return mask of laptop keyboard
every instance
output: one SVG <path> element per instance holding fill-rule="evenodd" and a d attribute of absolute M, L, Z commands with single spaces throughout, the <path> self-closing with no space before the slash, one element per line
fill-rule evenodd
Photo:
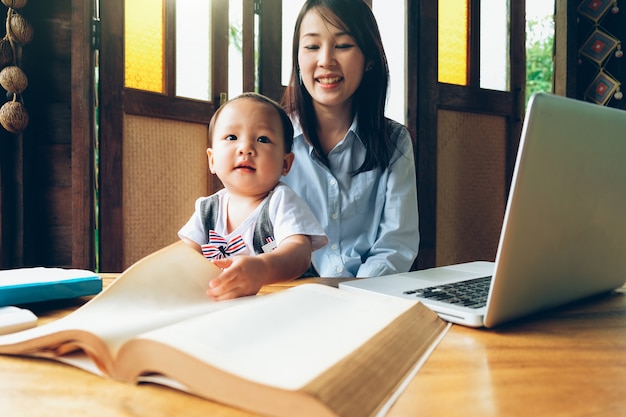
<path fill-rule="evenodd" d="M 488 276 L 470 280 L 418 289 L 405 291 L 404 294 L 409 295 L 413 295 L 418 298 L 428 299 L 462 306 L 477 309 L 485 306 L 487 301 L 492 276 Z"/>

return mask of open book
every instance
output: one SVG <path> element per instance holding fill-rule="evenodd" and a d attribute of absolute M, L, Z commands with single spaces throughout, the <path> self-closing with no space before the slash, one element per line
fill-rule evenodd
<path fill-rule="evenodd" d="M 271 294 L 217 302 L 211 301 L 205 294 L 209 281 L 221 271 L 184 243 L 176 243 L 150 255 L 130 267 L 102 292 L 68 316 L 38 327 L 0 337 L 0 354 L 53 358 L 103 376 L 132 383 L 149 382 L 162 384 L 209 399 L 264 415 L 281 416 L 372 416 L 388 406 L 393 396 L 427 357 L 447 328 L 443 321 L 421 304 L 406 300 L 347 292 L 317 284 L 305 284 Z"/>

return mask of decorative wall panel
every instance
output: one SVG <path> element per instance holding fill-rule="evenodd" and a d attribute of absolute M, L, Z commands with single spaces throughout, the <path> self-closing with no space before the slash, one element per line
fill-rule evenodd
<path fill-rule="evenodd" d="M 626 79 L 626 65 L 623 48 L 626 37 L 626 13 L 621 0 L 581 0 L 578 6 L 578 29 L 579 49 L 577 93 L 579 99 L 583 99 L 600 105 L 626 109 L 626 100 L 623 100 L 623 86 Z"/>

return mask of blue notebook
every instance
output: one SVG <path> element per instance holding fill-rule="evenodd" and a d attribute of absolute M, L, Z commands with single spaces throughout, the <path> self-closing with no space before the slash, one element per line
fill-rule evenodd
<path fill-rule="evenodd" d="M 72 298 L 96 294 L 102 290 L 102 279 L 93 272 L 87 270 L 39 267 L 33 268 L 25 268 L 5 270 L 0 270 L 0 306 L 16 305 L 44 301 Z"/>

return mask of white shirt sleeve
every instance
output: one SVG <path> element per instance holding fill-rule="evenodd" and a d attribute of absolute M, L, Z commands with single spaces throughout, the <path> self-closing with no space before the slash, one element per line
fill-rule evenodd
<path fill-rule="evenodd" d="M 286 238 L 292 235 L 299 234 L 311 236 L 314 251 L 326 245 L 328 239 L 321 226 L 306 203 L 292 190 L 287 185 L 280 183 L 275 189 L 269 204 L 270 217 L 273 223 L 275 239 L 278 245 Z"/>

